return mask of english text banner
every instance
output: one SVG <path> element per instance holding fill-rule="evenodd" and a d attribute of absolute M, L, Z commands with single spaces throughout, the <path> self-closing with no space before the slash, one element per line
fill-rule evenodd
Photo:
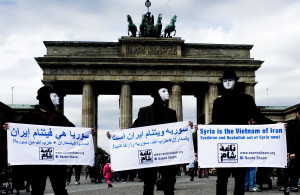
<path fill-rule="evenodd" d="M 284 124 L 271 124 L 269 125 L 199 125 L 197 135 L 198 139 L 198 158 L 200 168 L 223 167 L 286 167 L 287 163 L 286 133 L 285 131 Z"/>
<path fill-rule="evenodd" d="M 91 129 L 89 128 L 68 127 L 52 126 L 33 125 L 14 123 L 8 123 L 9 128 L 7 132 L 8 160 L 9 165 L 94 165 L 94 154 L 93 139 L 91 133 Z"/>
<path fill-rule="evenodd" d="M 123 130 L 118 130 L 110 132 L 112 137 L 110 141 L 111 163 L 112 169 L 115 171 L 127 170 L 170 165 L 188 163 L 192 162 L 194 159 L 194 150 L 191 130 L 187 121 L 183 122 L 169 123 L 160 125 L 148 126 Z"/>

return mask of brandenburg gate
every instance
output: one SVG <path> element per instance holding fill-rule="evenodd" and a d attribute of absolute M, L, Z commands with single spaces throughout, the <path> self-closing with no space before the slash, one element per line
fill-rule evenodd
<path fill-rule="evenodd" d="M 64 112 L 63 98 L 67 95 L 74 94 L 82 94 L 82 127 L 92 127 L 97 130 L 97 105 L 98 95 L 119 95 L 120 111 L 120 129 L 128 128 L 132 123 L 132 95 L 150 95 L 151 89 L 160 84 L 164 84 L 170 87 L 170 96 L 169 107 L 176 110 L 179 122 L 183 120 L 182 107 L 182 95 L 194 95 L 197 99 L 197 123 L 210 123 L 214 99 L 220 94 L 219 89 L 220 82 L 224 69 L 230 67 L 234 69 L 240 78 L 240 90 L 254 97 L 255 72 L 263 62 L 250 57 L 250 51 L 253 45 L 187 43 L 179 37 L 168 38 L 158 37 L 127 37 L 122 37 L 116 42 L 94 42 L 44 41 L 47 51 L 46 56 L 35 58 L 43 72 L 43 84 L 52 86 L 59 93 L 61 101 L 60 112 Z"/>

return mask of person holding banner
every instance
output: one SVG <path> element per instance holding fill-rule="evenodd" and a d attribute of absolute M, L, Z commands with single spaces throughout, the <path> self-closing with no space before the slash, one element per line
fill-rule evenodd
<path fill-rule="evenodd" d="M 167 107 L 167 103 L 169 99 L 169 93 L 167 88 L 163 87 L 159 87 L 154 89 L 151 95 L 154 99 L 153 104 L 149 106 L 143 107 L 139 109 L 138 118 L 134 122 L 131 128 L 143 127 L 145 126 L 160 125 L 168 123 L 172 123 L 177 122 L 177 118 L 176 111 L 171 109 Z M 157 176 L 158 171 L 162 175 L 162 180 L 163 190 L 165 195 L 174 195 L 174 186 L 176 182 L 176 178 L 177 170 L 176 165 L 168 165 L 166 166 L 161 166 L 157 167 L 157 166 L 149 168 L 143 168 L 139 170 L 141 176 L 143 175 L 144 184 L 144 188 L 143 195 L 153 195 L 154 191 L 154 185 L 156 184 Z M 111 136 L 108 131 L 107 136 L 110 140 Z M 193 126 L 192 122 L 189 122 L 189 126 Z"/>
<path fill-rule="evenodd" d="M 237 77 L 235 72 L 231 69 L 225 69 L 223 76 L 220 80 L 223 85 L 223 95 L 215 100 L 213 104 L 212 117 L 212 124 L 230 124 L 235 125 L 256 124 L 254 123 L 263 124 L 275 123 L 262 115 L 256 106 L 252 96 L 245 94 L 239 93 L 235 87 L 239 77 Z M 235 184 L 234 195 L 243 195 L 245 192 L 245 179 L 247 168 L 217 168 L 217 176 L 216 195 L 227 195 L 227 188 L 228 178 L 232 173 L 235 178 Z"/>
<path fill-rule="evenodd" d="M 146 107 L 140 108 L 137 119 L 133 123 L 132 127 L 138 127 L 154 125 L 175 122 L 177 122 L 177 118 L 176 111 L 171 109 L 167 107 L 167 103 L 169 99 L 169 94 L 168 89 L 164 87 L 160 87 L 155 89 L 151 96 L 155 99 L 152 105 Z M 156 168 L 157 167 L 151 168 L 146 168 L 142 170 L 144 178 L 144 190 L 143 195 L 153 195 L 154 186 L 156 182 L 157 176 L 157 172 L 160 172 L 162 177 L 163 189 L 165 195 L 174 195 L 174 186 L 176 182 L 176 165 L 167 166 Z"/>
<path fill-rule="evenodd" d="M 59 105 L 59 98 L 54 90 L 49 86 L 42 86 L 37 92 L 37 98 L 39 102 L 35 109 L 24 116 L 19 122 L 22 123 L 27 124 L 42 125 L 59 126 L 74 127 L 74 124 L 69 121 L 64 115 L 56 111 L 55 107 Z M 30 165 L 28 170 L 27 170 L 31 177 L 32 187 L 32 195 L 39 195 L 44 194 L 47 176 L 49 175 L 53 190 L 56 195 L 67 195 L 66 184 L 66 172 L 67 166 L 63 165 Z M 8 130 L 8 126 L 6 123 L 3 127 L 4 130 Z"/>
<path fill-rule="evenodd" d="M 298 184 L 300 169 L 300 158 L 299 160 L 300 152 L 300 107 L 297 107 L 295 111 L 295 119 L 293 120 L 288 121 L 287 130 L 287 151 L 289 154 L 289 161 L 287 169 L 284 170 L 283 180 L 283 184 L 282 191 L 283 189 L 286 193 L 290 191 L 294 192 L 298 192 Z"/>

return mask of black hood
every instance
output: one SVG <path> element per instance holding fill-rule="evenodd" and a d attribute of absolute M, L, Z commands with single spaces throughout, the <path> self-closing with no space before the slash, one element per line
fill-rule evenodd
<path fill-rule="evenodd" d="M 153 107 L 154 114 L 154 118 L 156 122 L 156 124 L 160 124 L 164 122 L 162 120 L 165 113 L 168 108 L 167 107 L 168 103 L 163 101 L 159 94 L 158 90 L 162 88 L 167 88 L 165 87 L 159 87 L 155 89 L 151 95 L 154 99 L 154 101 L 152 105 Z"/>
<path fill-rule="evenodd" d="M 37 94 L 37 98 L 39 101 L 39 106 L 40 108 L 49 112 L 53 112 L 55 109 L 55 107 L 52 102 L 50 98 L 50 93 L 57 93 L 49 86 L 44 86 L 40 88 L 37 93 L 38 95 Z"/>
<path fill-rule="evenodd" d="M 168 89 L 168 88 L 164 86 L 159 86 L 161 87 L 155 87 L 152 92 L 151 95 L 154 99 L 153 105 L 157 106 L 155 107 L 159 106 L 163 106 L 163 107 L 167 105 L 167 102 L 164 102 L 159 94 L 159 92 L 158 92 L 161 88 L 165 88 Z"/>

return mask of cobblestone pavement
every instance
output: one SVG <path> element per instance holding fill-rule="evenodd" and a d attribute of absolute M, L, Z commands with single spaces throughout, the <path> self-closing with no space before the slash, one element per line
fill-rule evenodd
<path fill-rule="evenodd" d="M 73 176 L 71 185 L 66 187 L 70 195 L 126 195 L 142 195 L 143 189 L 143 182 L 136 182 L 138 181 L 122 183 L 124 182 L 112 182 L 113 188 L 107 188 L 107 184 L 103 179 L 102 183 L 91 183 L 89 179 L 85 179 L 85 177 L 81 177 L 81 185 L 74 185 L 74 178 Z M 211 176 L 208 178 L 199 178 L 195 177 L 194 181 L 190 181 L 189 176 L 177 176 L 177 181 L 175 187 L 175 195 L 213 195 L 217 192 L 215 190 L 216 180 L 216 176 Z M 276 178 L 272 179 L 273 183 L 273 188 L 268 190 L 268 185 L 265 183 L 262 192 L 245 192 L 246 195 L 254 194 L 275 195 L 279 194 L 283 195 L 283 192 L 278 191 L 276 184 Z M 228 190 L 228 195 L 232 195 L 234 186 L 234 179 L 229 177 Z M 53 193 L 50 182 L 48 179 L 46 188 L 45 195 L 52 195 Z M 163 195 L 163 191 L 158 191 L 154 190 L 154 195 Z M 295 195 L 300 194 L 300 192 L 291 192 L 290 195 Z M 26 193 L 23 191 L 21 191 L 21 195 L 28 195 L 31 193 Z"/>

